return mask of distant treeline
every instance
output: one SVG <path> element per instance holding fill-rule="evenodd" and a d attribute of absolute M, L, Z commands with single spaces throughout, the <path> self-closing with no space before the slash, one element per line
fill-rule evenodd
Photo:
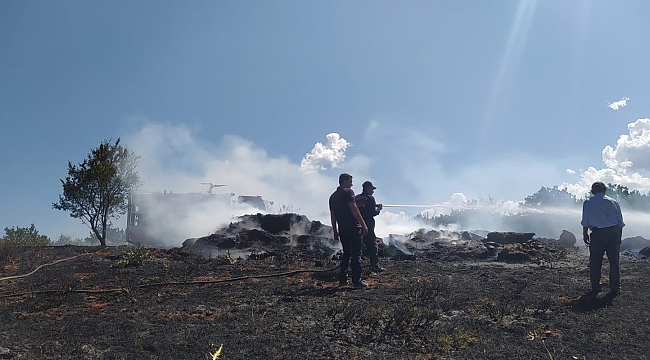
<path fill-rule="evenodd" d="M 581 206 L 584 200 L 592 195 L 586 193 L 581 199 L 570 193 L 565 189 L 559 189 L 557 185 L 551 188 L 542 186 L 540 190 L 524 199 L 520 206 L 535 207 L 539 208 L 546 207 L 557 207 L 562 208 L 570 206 Z M 643 194 L 637 190 L 630 190 L 625 186 L 609 183 L 607 187 L 606 195 L 618 200 L 623 210 L 650 211 L 650 193 Z"/>
<path fill-rule="evenodd" d="M 533 232 L 539 237 L 558 238 L 564 228 L 577 233 L 581 229 L 579 224 L 583 202 L 589 195 L 579 198 L 563 189 L 555 187 L 543 187 L 532 195 L 526 197 L 519 205 L 519 211 L 502 212 L 497 203 L 491 197 L 487 201 L 479 200 L 471 200 L 468 205 L 483 205 L 484 207 L 453 210 L 451 213 L 437 215 L 433 217 L 421 214 L 416 216 L 416 219 L 435 227 L 459 226 L 463 229 L 502 231 Z M 630 191 L 627 187 L 616 184 L 608 184 L 606 194 L 618 200 L 623 211 L 630 210 L 645 212 L 650 212 L 650 193 L 643 194 L 636 190 Z"/>
<path fill-rule="evenodd" d="M 8 243 L 29 246 L 73 245 L 86 246 L 98 245 L 99 241 L 95 235 L 91 232 L 89 236 L 85 238 L 73 238 L 72 236 L 61 234 L 57 240 L 53 242 L 48 236 L 39 234 L 34 224 L 29 227 L 18 227 L 4 228 L 5 232 L 4 236 L 0 237 L 0 249 Z M 125 230 L 108 226 L 107 229 L 107 245 L 120 245 L 126 243 L 126 237 Z"/>

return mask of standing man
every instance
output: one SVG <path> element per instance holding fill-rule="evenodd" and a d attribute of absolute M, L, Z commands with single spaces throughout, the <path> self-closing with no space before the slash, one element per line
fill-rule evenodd
<path fill-rule="evenodd" d="M 356 203 L 368 228 L 368 233 L 363 238 L 363 242 L 370 260 L 372 270 L 376 272 L 380 272 L 384 270 L 378 263 L 378 253 L 377 238 L 374 230 L 375 228 L 375 221 L 374 217 L 378 215 L 383 208 L 383 204 L 377 204 L 373 195 L 376 188 L 370 181 L 365 181 L 362 185 L 362 193 L 356 196 Z"/>
<path fill-rule="evenodd" d="M 622 235 L 622 229 L 625 225 L 623 219 L 619 203 L 611 197 L 605 196 L 606 188 L 603 182 L 594 182 L 591 188 L 592 197 L 584 201 L 581 225 L 583 226 L 583 240 L 589 248 L 589 270 L 592 293 L 597 294 L 602 288 L 600 281 L 603 256 L 606 252 L 610 267 L 609 276 L 610 295 L 617 295 L 620 289 L 619 260 L 619 253 Z M 591 230 L 590 235 L 587 230 Z"/>
<path fill-rule="evenodd" d="M 334 235 L 334 239 L 341 242 L 343 249 L 343 254 L 341 258 L 339 281 L 339 286 L 346 286 L 350 266 L 352 270 L 351 276 L 355 288 L 364 288 L 368 286 L 361 280 L 361 264 L 363 241 L 363 236 L 367 234 L 368 228 L 357 207 L 354 193 L 351 189 L 352 185 L 352 176 L 348 174 L 344 173 L 339 175 L 339 186 L 329 199 L 329 206 L 333 231 Z"/>

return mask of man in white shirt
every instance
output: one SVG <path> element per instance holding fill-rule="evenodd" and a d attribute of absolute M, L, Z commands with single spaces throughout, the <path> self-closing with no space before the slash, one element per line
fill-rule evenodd
<path fill-rule="evenodd" d="M 592 292 L 596 294 L 603 288 L 600 282 L 603 256 L 606 252 L 610 266 L 609 277 L 610 294 L 615 295 L 620 291 L 619 257 L 620 246 L 622 237 L 622 229 L 625 225 L 623 219 L 619 203 L 614 199 L 605 195 L 606 187 L 603 182 L 594 182 L 591 188 L 592 197 L 584 201 L 581 224 L 583 228 L 583 240 L 590 250 L 589 263 L 589 272 Z"/>

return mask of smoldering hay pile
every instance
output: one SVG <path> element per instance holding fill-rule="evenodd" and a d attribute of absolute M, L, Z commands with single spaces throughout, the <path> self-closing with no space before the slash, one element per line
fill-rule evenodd
<path fill-rule="evenodd" d="M 212 234 L 204 237 L 186 240 L 183 244 L 183 249 L 213 257 L 226 254 L 231 256 L 254 259 L 258 259 L 290 249 L 294 249 L 314 257 L 324 258 L 332 256 L 340 246 L 334 241 L 331 227 L 323 224 L 319 221 L 310 221 L 306 216 L 292 213 L 280 214 L 259 214 L 245 215 L 236 218 L 227 226 L 218 230 Z"/>
<path fill-rule="evenodd" d="M 227 255 L 233 258 L 256 260 L 269 256 L 284 254 L 289 252 L 303 257 L 325 259 L 335 259 L 341 254 L 341 244 L 333 239 L 332 227 L 317 221 L 310 221 L 306 216 L 293 213 L 279 214 L 264 214 L 258 213 L 235 218 L 233 222 L 210 235 L 185 241 L 181 250 L 201 254 L 207 257 L 215 257 Z M 413 260 L 417 257 L 422 257 L 443 260 L 479 259 L 509 262 L 525 262 L 546 259 L 574 246 L 576 237 L 565 230 L 558 240 L 534 238 L 534 233 L 472 231 L 420 230 L 407 234 L 392 234 L 385 238 L 379 240 L 380 256 L 400 260 Z"/>

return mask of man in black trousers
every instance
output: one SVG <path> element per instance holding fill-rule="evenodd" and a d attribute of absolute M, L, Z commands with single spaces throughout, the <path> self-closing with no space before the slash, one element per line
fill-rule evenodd
<path fill-rule="evenodd" d="M 356 203 L 368 228 L 368 233 L 364 236 L 363 240 L 371 265 L 373 271 L 380 272 L 384 270 L 379 264 L 378 253 L 377 238 L 374 230 L 375 228 L 375 221 L 374 217 L 378 215 L 383 208 L 383 204 L 377 204 L 373 195 L 376 188 L 370 181 L 367 181 L 362 184 L 362 193 L 356 196 Z"/>
<path fill-rule="evenodd" d="M 339 286 L 346 286 L 350 266 L 352 271 L 351 276 L 355 288 L 364 288 L 368 286 L 361 280 L 361 265 L 363 241 L 363 236 L 367 234 L 368 230 L 367 226 L 357 206 L 354 193 L 351 189 L 352 185 L 352 176 L 348 174 L 344 173 L 339 175 L 339 186 L 329 199 L 329 206 L 331 218 L 331 223 L 334 235 L 334 239 L 341 242 L 343 249 L 343 255 L 341 258 L 339 281 Z"/>
<path fill-rule="evenodd" d="M 606 252 L 610 267 L 609 272 L 609 287 L 611 295 L 616 296 L 620 290 L 619 253 L 624 223 L 619 203 L 614 199 L 605 195 L 606 187 L 603 182 L 594 182 L 591 188 L 592 197 L 584 201 L 581 225 L 583 226 L 583 241 L 589 248 L 590 253 L 589 260 L 589 270 L 592 293 L 598 294 L 602 287 L 600 283 L 603 256 Z"/>

